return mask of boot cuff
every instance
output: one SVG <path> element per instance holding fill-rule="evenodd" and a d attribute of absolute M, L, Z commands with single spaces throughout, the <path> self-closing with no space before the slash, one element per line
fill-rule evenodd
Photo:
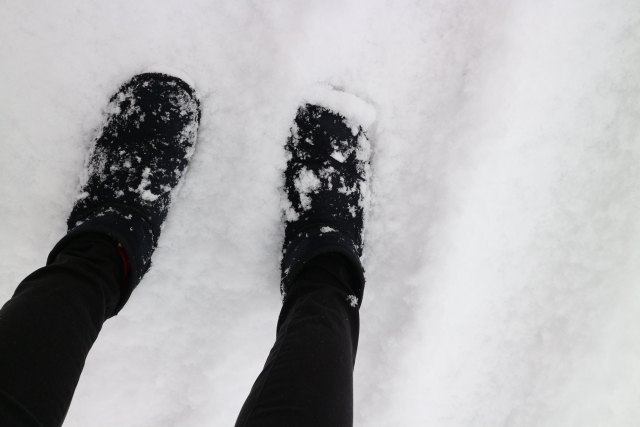
<path fill-rule="evenodd" d="M 48 256 L 47 265 L 53 262 L 66 243 L 77 235 L 89 232 L 97 232 L 109 235 L 123 248 L 127 258 L 129 273 L 122 286 L 121 296 L 117 306 L 114 311 L 114 316 L 119 312 L 128 300 L 131 294 L 149 268 L 151 256 L 155 247 L 154 235 L 151 225 L 137 211 L 123 207 L 107 207 L 94 211 L 86 217 L 69 225 L 69 232 L 55 246 Z"/>
<path fill-rule="evenodd" d="M 354 271 L 358 279 L 358 289 L 355 290 L 360 305 L 365 286 L 364 270 L 354 242 L 347 234 L 341 231 L 334 226 L 318 224 L 306 228 L 289 240 L 283 251 L 281 286 L 283 301 L 289 292 L 292 284 L 298 274 L 310 259 L 321 254 L 332 252 L 340 253 L 346 256 L 354 267 Z"/>

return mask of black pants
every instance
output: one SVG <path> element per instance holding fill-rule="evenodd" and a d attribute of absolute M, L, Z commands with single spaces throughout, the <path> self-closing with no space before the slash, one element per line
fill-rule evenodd
<path fill-rule="evenodd" d="M 18 287 L 14 295 L 0 310 L 0 426 L 27 426 L 52 427 L 61 425 L 67 412 L 87 355 L 105 320 L 110 317 L 119 297 L 119 290 L 123 277 L 123 264 L 114 242 L 106 235 L 88 232 L 71 240 L 52 263 L 28 276 Z M 352 426 L 352 376 L 358 340 L 359 322 L 358 308 L 351 306 L 348 296 L 354 293 L 351 288 L 356 282 L 346 259 L 336 254 L 326 254 L 314 258 L 298 276 L 283 306 L 278 323 L 276 341 L 265 365 L 240 412 L 236 427 L 255 426 Z"/>

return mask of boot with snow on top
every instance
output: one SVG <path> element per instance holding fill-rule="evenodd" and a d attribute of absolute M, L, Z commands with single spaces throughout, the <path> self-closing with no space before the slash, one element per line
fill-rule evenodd
<path fill-rule="evenodd" d="M 281 289 L 284 300 L 291 291 L 291 286 L 296 276 L 313 257 L 330 252 L 340 253 L 348 259 L 358 280 L 358 286 L 352 297 L 352 306 L 360 306 L 364 288 L 364 272 L 361 261 L 363 245 L 362 237 L 365 213 L 369 198 L 369 160 L 371 149 L 365 131 L 375 119 L 375 112 L 372 107 L 353 95 L 330 89 L 316 91 L 304 106 L 299 108 L 285 148 L 289 157 L 285 173 L 285 189 L 288 202 L 285 211 L 285 235 L 283 251 Z"/>
<path fill-rule="evenodd" d="M 162 225 L 167 215 L 174 191 L 181 181 L 194 151 L 200 116 L 200 107 L 193 88 L 179 78 L 159 73 L 144 73 L 136 76 L 122 86 L 109 103 L 104 124 L 90 152 L 84 183 L 67 222 L 68 233 L 50 254 L 49 263 L 55 259 L 58 248 L 78 233 L 97 232 L 108 234 L 120 245 L 126 257 L 129 272 L 115 314 L 120 310 L 150 266 L 151 256 L 157 244 Z"/>

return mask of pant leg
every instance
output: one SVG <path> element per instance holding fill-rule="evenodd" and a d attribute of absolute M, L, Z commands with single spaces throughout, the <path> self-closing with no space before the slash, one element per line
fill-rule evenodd
<path fill-rule="evenodd" d="M 123 263 L 118 252 L 117 245 L 110 237 L 97 233 L 87 233 L 70 240 L 52 263 L 28 276 L 18 287 L 13 296 L 0 310 L 0 426 L 36 426 L 49 427 L 60 426 L 64 420 L 88 353 L 104 322 L 112 313 L 119 299 L 120 285 L 124 277 Z"/>
<path fill-rule="evenodd" d="M 312 259 L 297 277 L 283 306 L 278 324 L 276 340 L 265 365 L 240 412 L 236 427 L 315 427 L 348 427 L 352 425 L 353 415 L 353 373 L 359 333 L 359 314 L 357 306 L 352 306 L 353 287 L 358 283 L 345 256 L 329 252 Z"/>

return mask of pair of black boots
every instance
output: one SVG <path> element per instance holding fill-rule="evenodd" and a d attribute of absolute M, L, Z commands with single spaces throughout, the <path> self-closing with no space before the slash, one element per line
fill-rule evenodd
<path fill-rule="evenodd" d="M 52 262 L 68 240 L 81 233 L 98 232 L 111 236 L 118 245 L 127 271 L 119 302 L 113 313 L 118 313 L 150 266 L 150 261 L 171 203 L 172 195 L 182 179 L 195 148 L 201 113 L 199 102 L 192 87 L 179 78 L 159 73 L 149 73 L 136 76 L 121 87 L 111 100 L 107 110 L 107 119 L 92 149 L 83 187 L 68 220 L 69 232 L 52 251 L 48 263 Z M 286 146 L 289 157 L 285 174 L 285 189 L 289 204 L 285 211 L 286 225 L 283 251 L 281 292 L 285 298 L 296 275 L 311 258 L 327 252 L 340 253 L 348 259 L 358 280 L 358 290 L 350 297 L 353 306 L 360 306 L 364 285 L 363 269 L 361 263 L 363 218 L 368 195 L 369 143 L 360 123 L 320 103 L 300 106 Z"/>

